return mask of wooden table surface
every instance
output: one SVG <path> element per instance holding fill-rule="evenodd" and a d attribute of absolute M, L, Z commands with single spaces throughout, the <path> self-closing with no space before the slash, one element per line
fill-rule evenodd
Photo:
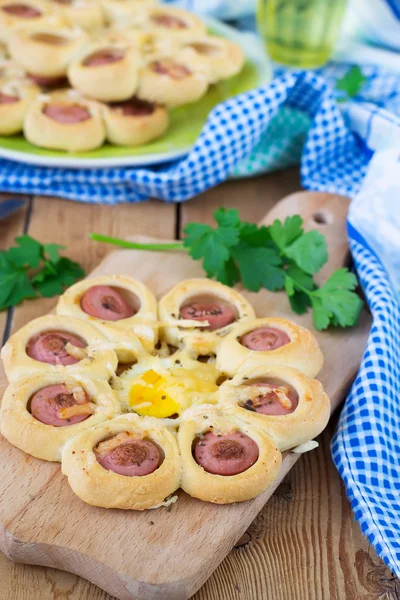
<path fill-rule="evenodd" d="M 361 533 L 358 525 L 354 520 L 343 486 L 331 459 L 330 443 L 336 421 L 335 417 L 319 440 L 321 447 L 301 458 L 240 541 L 192 600 L 400 600 L 400 583 L 378 557 Z M 45 243 L 54 242 L 66 245 L 68 256 L 81 263 L 89 273 L 112 247 L 90 241 L 87 234 L 94 232 L 120 237 L 140 233 L 167 238 L 180 237 L 185 224 L 191 221 L 211 222 L 213 210 L 221 206 L 238 208 L 242 219 L 257 221 L 283 196 L 300 189 L 298 172 L 294 169 L 252 179 L 226 183 L 183 205 L 168 205 L 154 200 L 137 205 L 93 206 L 53 198 L 26 197 L 26 208 L 0 223 L 0 249 L 8 247 L 16 236 L 26 232 Z M 0 553 L 0 600 L 113 600 L 110 596 L 92 584 L 74 575 L 48 568 L 26 566 L 13 563 Z M 54 299 L 40 299 L 26 302 L 8 313 L 0 313 L 0 341 L 33 318 L 47 313 L 54 304 Z"/>

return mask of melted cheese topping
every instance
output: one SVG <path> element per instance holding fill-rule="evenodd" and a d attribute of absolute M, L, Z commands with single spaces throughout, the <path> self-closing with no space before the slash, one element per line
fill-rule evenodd
<path fill-rule="evenodd" d="M 193 360 L 185 352 L 180 352 L 168 358 L 150 357 L 138 363 L 113 381 L 113 386 L 117 391 L 124 410 L 133 411 L 142 416 L 151 416 L 159 418 L 167 418 L 173 415 L 180 415 L 182 411 L 193 405 L 208 403 L 216 403 L 217 399 L 216 394 L 218 387 L 216 382 L 220 374 L 214 364 L 203 363 Z"/>

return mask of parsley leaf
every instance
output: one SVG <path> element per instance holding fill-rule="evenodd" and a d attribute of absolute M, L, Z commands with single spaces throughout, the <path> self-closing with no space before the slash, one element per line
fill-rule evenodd
<path fill-rule="evenodd" d="M 328 254 L 326 241 L 323 235 L 315 230 L 304 233 L 299 237 L 289 246 L 285 248 L 285 256 L 292 260 L 296 265 L 306 273 L 311 274 L 317 273 L 320 269 L 328 260 Z"/>
<path fill-rule="evenodd" d="M 15 238 L 15 240 L 19 247 L 12 247 L 7 252 L 7 257 L 9 261 L 17 267 L 21 267 L 28 266 L 32 268 L 37 268 L 40 262 L 41 258 L 42 247 L 40 243 L 27 235 Z"/>
<path fill-rule="evenodd" d="M 350 272 L 345 267 L 336 271 L 328 280 L 325 284 L 313 293 L 312 302 L 314 313 L 314 322 L 315 320 L 315 311 L 317 311 L 317 316 L 318 324 L 327 322 L 324 328 L 331 324 L 337 326 L 346 327 L 354 325 L 358 318 L 364 303 L 353 291 L 357 285 L 357 280 L 354 274 Z"/>
<path fill-rule="evenodd" d="M 356 96 L 367 80 L 367 79 L 363 74 L 359 66 L 355 64 L 336 84 L 336 89 L 344 92 L 344 95 L 337 99 L 338 102 L 343 102 L 348 100 Z"/>
<path fill-rule="evenodd" d="M 34 298 L 40 295 L 50 297 L 63 292 L 64 287 L 72 284 L 84 275 L 82 268 L 76 263 L 65 257 L 60 257 L 59 252 L 64 247 L 57 244 L 49 244 L 43 245 L 28 235 L 16 238 L 16 246 L 0 252 L 0 279 L 2 283 L 0 290 L 0 311 L 18 304 L 23 300 L 29 298 Z"/>
<path fill-rule="evenodd" d="M 273 224 L 269 228 L 270 234 L 274 242 L 281 251 L 283 251 L 303 234 L 303 220 L 298 214 L 291 217 L 287 217 L 284 223 L 276 219 Z"/>
<path fill-rule="evenodd" d="M 259 291 L 262 286 L 271 291 L 282 289 L 284 284 L 285 274 L 281 268 L 278 268 L 282 262 L 276 250 L 258 247 L 252 248 L 242 243 L 232 250 L 232 255 L 238 266 L 243 285 L 248 289 L 255 292 Z"/>

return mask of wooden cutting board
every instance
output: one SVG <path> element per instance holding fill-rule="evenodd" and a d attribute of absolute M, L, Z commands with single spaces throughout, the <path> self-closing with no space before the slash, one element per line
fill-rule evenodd
<path fill-rule="evenodd" d="M 180 491 L 178 502 L 168 509 L 149 510 L 142 513 L 94 508 L 85 504 L 74 495 L 61 473 L 59 464 L 43 462 L 28 456 L 12 446 L 0 435 L 0 548 L 10 558 L 19 562 L 53 567 L 72 572 L 89 580 L 121 600 L 186 600 L 199 589 L 245 531 L 300 455 L 286 453 L 279 477 L 271 488 L 254 500 L 234 505 L 218 506 L 192 499 Z M 319 193 L 301 192 L 285 198 L 264 218 L 264 223 L 296 213 L 302 214 L 307 228 L 317 228 L 327 237 L 329 248 L 329 262 L 321 273 L 322 280 L 333 270 L 346 263 L 348 255 L 345 225 L 348 201 L 342 197 Z M 159 297 L 182 279 L 202 276 L 201 267 L 182 252 L 149 252 L 122 250 L 110 254 L 91 275 L 116 273 L 130 275 L 144 281 Z M 357 371 L 367 339 L 370 323 L 370 316 L 364 310 L 357 328 L 316 333 L 325 357 L 325 365 L 319 377 L 331 399 L 333 410 L 341 403 Z M 256 310 L 258 316 L 270 315 L 290 318 L 307 327 L 312 327 L 311 315 L 297 316 L 292 313 L 285 295 L 262 291 L 257 294 L 246 293 Z M 0 394 L 4 391 L 8 381 L 0 370 Z"/>

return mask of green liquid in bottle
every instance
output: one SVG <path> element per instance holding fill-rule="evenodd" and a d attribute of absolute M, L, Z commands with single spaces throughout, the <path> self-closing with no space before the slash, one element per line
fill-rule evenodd
<path fill-rule="evenodd" d="M 259 31 L 265 41 L 270 57 L 277 62 L 300 68 L 311 68 L 320 66 L 327 62 L 339 33 L 340 28 L 346 5 L 346 0 L 258 0 L 258 9 L 257 18 Z"/>

